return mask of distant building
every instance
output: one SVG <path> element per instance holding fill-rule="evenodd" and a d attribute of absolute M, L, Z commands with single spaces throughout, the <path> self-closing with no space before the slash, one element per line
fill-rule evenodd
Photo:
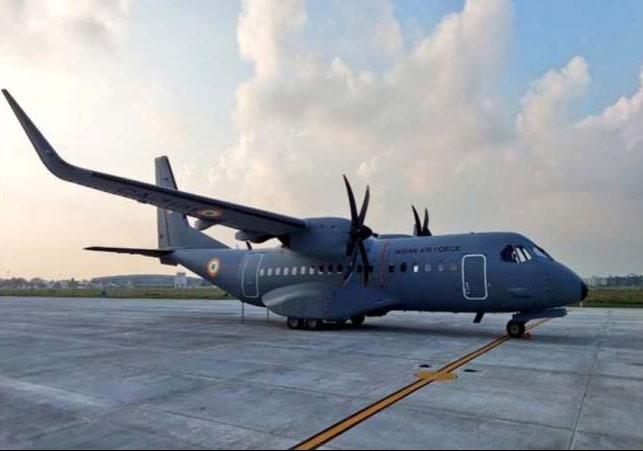
<path fill-rule="evenodd" d="M 593 276 L 588 281 L 588 285 L 592 287 L 598 287 L 607 286 L 607 278 L 605 277 Z"/>
<path fill-rule="evenodd" d="M 121 288 L 126 287 L 162 287 L 171 288 L 175 287 L 178 279 L 183 288 L 188 288 L 201 286 L 203 279 L 194 277 L 187 277 L 186 273 L 179 273 L 175 276 L 169 275 L 121 275 L 92 278 L 91 283 L 94 287 L 101 288 L 117 287 Z"/>
<path fill-rule="evenodd" d="M 178 272 L 175 277 L 174 280 L 174 288 L 179 289 L 184 289 L 188 287 L 188 280 L 187 276 L 185 272 Z"/>
<path fill-rule="evenodd" d="M 624 276 L 594 276 L 588 279 L 588 285 L 592 287 L 639 287 L 643 286 L 643 275 L 631 274 Z"/>

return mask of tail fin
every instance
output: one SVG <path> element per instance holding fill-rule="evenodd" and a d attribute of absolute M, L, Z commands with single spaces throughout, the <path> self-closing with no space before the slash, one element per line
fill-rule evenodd
<path fill-rule="evenodd" d="M 159 208 L 157 209 L 158 241 L 159 249 L 200 248 L 227 248 L 226 245 L 196 230 L 190 226 L 185 215 Z M 176 182 L 168 158 L 164 156 L 155 159 L 156 175 L 156 185 L 170 189 L 177 190 Z"/>

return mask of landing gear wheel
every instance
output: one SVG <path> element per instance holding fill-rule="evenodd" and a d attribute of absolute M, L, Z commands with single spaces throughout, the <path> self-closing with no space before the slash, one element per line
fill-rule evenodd
<path fill-rule="evenodd" d="M 288 317 L 287 320 L 287 325 L 289 329 L 294 330 L 302 329 L 304 326 L 304 321 L 301 319 L 293 317 Z"/>
<path fill-rule="evenodd" d="M 365 315 L 358 315 L 353 317 L 352 316 L 351 321 L 352 325 L 356 327 L 360 327 L 364 324 L 365 320 Z"/>
<path fill-rule="evenodd" d="M 525 323 L 519 322 L 513 320 L 508 322 L 507 327 L 507 332 L 510 337 L 515 338 L 522 338 L 524 335 L 526 330 Z"/>
<path fill-rule="evenodd" d="M 305 321 L 305 325 L 306 329 L 313 330 L 321 330 L 324 324 L 323 320 L 317 319 L 308 319 L 306 320 Z"/>

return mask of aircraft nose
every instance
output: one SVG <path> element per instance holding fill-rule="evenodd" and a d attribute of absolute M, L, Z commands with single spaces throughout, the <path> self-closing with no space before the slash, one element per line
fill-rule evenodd
<path fill-rule="evenodd" d="M 588 286 L 583 282 L 581 282 L 581 301 L 584 301 L 588 296 L 588 291 L 589 293 Z"/>

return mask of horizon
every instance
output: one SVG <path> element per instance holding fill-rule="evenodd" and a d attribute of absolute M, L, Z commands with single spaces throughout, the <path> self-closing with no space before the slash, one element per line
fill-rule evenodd
<path fill-rule="evenodd" d="M 64 159 L 81 166 L 144 181 L 153 180 L 155 157 L 166 153 L 172 162 L 180 189 L 297 217 L 349 215 L 341 177 L 346 172 L 358 192 L 369 184 L 373 196 L 367 224 L 379 233 L 412 232 L 411 204 L 430 208 L 432 229 L 441 234 L 512 230 L 524 234 L 584 277 L 607 274 L 643 274 L 643 19 L 643 2 L 629 0 L 606 6 L 598 1 L 585 2 L 582 9 L 558 2 L 514 3 L 507 1 L 419 1 L 323 2 L 196 1 L 184 8 L 175 3 L 113 1 L 0 3 L 0 87 L 9 89 Z M 88 274 L 174 274 L 178 268 L 163 267 L 155 259 L 95 254 L 81 249 L 91 245 L 156 247 L 155 208 L 61 182 L 45 170 L 7 105 L 2 101 L 0 123 L 0 275 L 19 274 L 27 278 L 91 278 Z M 207 232 L 235 247 L 232 231 L 215 227 Z"/>

